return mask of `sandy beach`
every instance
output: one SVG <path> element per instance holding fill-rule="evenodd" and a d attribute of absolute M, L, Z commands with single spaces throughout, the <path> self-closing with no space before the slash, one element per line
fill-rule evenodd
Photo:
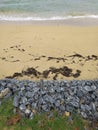
<path fill-rule="evenodd" d="M 30 80 L 39 79 L 69 79 L 67 80 L 74 79 L 94 79 L 98 78 L 98 26 L 75 26 L 69 25 L 71 26 L 65 25 L 45 25 L 23 24 L 5 24 L 1 23 L 0 26 L 0 79 L 7 77 L 21 79 L 32 79 Z"/>

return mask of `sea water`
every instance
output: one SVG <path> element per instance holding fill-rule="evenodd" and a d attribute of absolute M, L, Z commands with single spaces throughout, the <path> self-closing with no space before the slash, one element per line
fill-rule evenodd
<path fill-rule="evenodd" d="M 15 21 L 23 21 L 38 20 L 36 21 L 45 20 L 61 20 L 73 18 L 75 19 L 78 18 L 98 18 L 98 0 L 0 0 L 0 20 Z"/>

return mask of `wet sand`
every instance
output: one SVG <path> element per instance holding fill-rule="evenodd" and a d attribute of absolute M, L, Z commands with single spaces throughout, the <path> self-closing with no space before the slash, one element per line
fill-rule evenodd
<path fill-rule="evenodd" d="M 47 25 L 25 24 L 11 24 L 1 23 L 0 26 L 0 79 L 4 78 L 5 77 L 23 79 L 44 79 L 42 78 L 49 79 L 94 79 L 98 78 L 98 26 L 77 26 L 69 25 L 71 26 L 65 25 Z"/>

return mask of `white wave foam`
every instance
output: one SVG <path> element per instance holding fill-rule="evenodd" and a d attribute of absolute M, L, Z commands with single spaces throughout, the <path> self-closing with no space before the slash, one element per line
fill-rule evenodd
<path fill-rule="evenodd" d="M 79 19 L 77 18 L 81 19 L 86 18 L 91 18 L 98 19 L 98 15 L 89 15 L 77 16 L 73 16 L 69 15 L 71 16 L 60 17 L 60 16 L 49 17 L 43 18 L 45 17 L 22 17 L 12 16 L 0 15 L 0 21 L 47 21 L 51 20 L 49 21 L 56 20 L 60 20 L 73 19 Z"/>

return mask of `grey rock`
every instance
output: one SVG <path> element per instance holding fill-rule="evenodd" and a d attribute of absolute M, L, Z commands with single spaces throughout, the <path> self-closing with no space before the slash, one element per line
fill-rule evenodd
<path fill-rule="evenodd" d="M 10 98 L 12 95 L 12 93 L 10 92 L 3 98 Z"/>
<path fill-rule="evenodd" d="M 34 95 L 35 94 L 29 91 L 28 90 L 25 94 L 26 97 L 29 98 L 33 97 Z"/>
<path fill-rule="evenodd" d="M 56 100 L 55 102 L 55 106 L 58 107 L 60 106 L 60 100 Z"/>
<path fill-rule="evenodd" d="M 90 106 L 86 104 L 85 107 L 86 111 L 89 111 L 87 112 L 91 111 L 91 107 Z"/>
<path fill-rule="evenodd" d="M 73 102 L 75 101 L 69 103 L 73 105 L 72 106 L 76 107 L 74 108 L 79 108 L 79 103 L 77 102 Z"/>
<path fill-rule="evenodd" d="M 16 95 L 13 100 L 13 103 L 14 107 L 18 107 L 19 105 L 19 103 L 20 97 Z"/>
<path fill-rule="evenodd" d="M 64 112 L 65 111 L 65 107 L 66 106 L 62 105 L 60 106 L 60 110 Z"/>
<path fill-rule="evenodd" d="M 30 119 L 33 119 L 34 117 L 34 115 L 32 111 L 29 116 Z"/>
<path fill-rule="evenodd" d="M 81 111 L 85 112 L 85 105 L 81 104 L 80 108 L 81 110 Z"/>
<path fill-rule="evenodd" d="M 20 104 L 26 104 L 27 102 L 27 98 L 26 97 L 22 97 L 20 102 L 22 103 Z"/>
<path fill-rule="evenodd" d="M 35 102 L 36 103 L 32 103 L 32 108 L 35 108 L 33 109 L 37 108 L 37 103 Z"/>
<path fill-rule="evenodd" d="M 91 101 L 90 108 L 91 106 L 91 111 L 94 113 L 96 110 L 95 104 L 92 102 Z"/>
<path fill-rule="evenodd" d="M 98 121 L 98 112 L 95 112 L 94 115 L 94 119 Z"/>
<path fill-rule="evenodd" d="M 88 92 L 90 92 L 95 90 L 96 88 L 96 86 L 87 86 L 87 85 L 83 88 Z"/>
<path fill-rule="evenodd" d="M 91 88 L 93 91 L 96 90 L 96 86 L 94 85 L 92 85 Z"/>
<path fill-rule="evenodd" d="M 22 103 L 19 107 L 20 110 L 24 112 L 25 112 L 26 108 L 27 107 L 23 104 Z"/>
<path fill-rule="evenodd" d="M 67 104 L 66 107 L 66 111 L 71 112 L 75 109 L 74 108 L 71 104 Z"/>
<path fill-rule="evenodd" d="M 22 91 L 26 89 L 25 88 L 23 85 L 20 90 Z"/>
<path fill-rule="evenodd" d="M 10 91 L 10 89 L 8 88 L 6 88 L 0 92 L 0 99 L 7 95 Z"/>
<path fill-rule="evenodd" d="M 43 111 L 47 112 L 48 110 L 48 106 L 45 104 L 41 106 Z"/>
<path fill-rule="evenodd" d="M 87 114 L 85 112 L 81 112 L 82 117 L 85 119 L 87 119 Z"/>

